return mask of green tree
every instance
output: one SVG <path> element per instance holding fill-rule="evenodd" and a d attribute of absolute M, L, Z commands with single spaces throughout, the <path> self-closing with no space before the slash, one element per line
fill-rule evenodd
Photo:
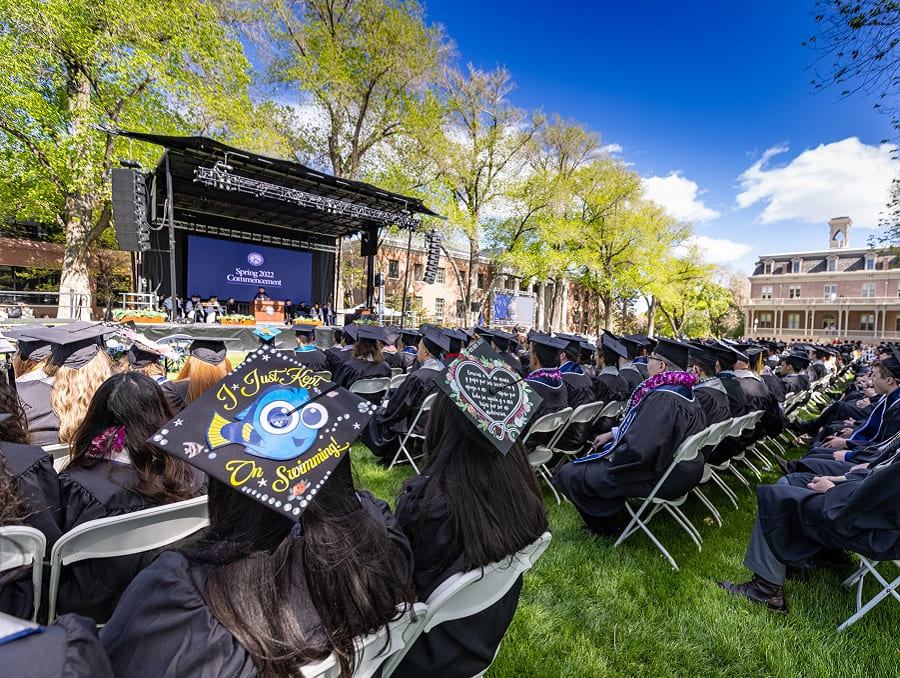
<path fill-rule="evenodd" d="M 161 0 L 151 3 L 129 0 L 0 0 L 0 199 L 20 218 L 54 222 L 66 238 L 60 290 L 77 294 L 90 294 L 89 271 L 92 245 L 110 224 L 109 173 L 118 155 L 131 155 L 131 148 L 106 129 L 118 127 L 166 132 L 185 131 L 228 136 L 246 109 L 247 64 L 240 43 L 223 23 L 213 0 Z M 138 157 L 149 162 L 159 151 L 138 148 Z M 60 314 L 66 314 L 69 306 L 61 297 Z"/>

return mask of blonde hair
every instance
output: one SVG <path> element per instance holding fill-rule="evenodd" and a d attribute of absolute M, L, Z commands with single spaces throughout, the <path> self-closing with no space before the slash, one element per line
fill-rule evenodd
<path fill-rule="evenodd" d="M 56 378 L 51 391 L 50 398 L 51 406 L 60 421 L 59 434 L 60 442 L 69 442 L 76 430 L 82 423 L 94 393 L 114 372 L 113 362 L 106 352 L 101 350 L 85 365 L 78 370 L 63 365 L 56 368 Z"/>
<path fill-rule="evenodd" d="M 190 354 L 183 367 L 174 381 L 189 380 L 187 395 L 185 400 L 186 404 L 195 400 L 232 370 L 232 365 L 227 358 L 221 362 L 214 365 L 203 361 Z"/>
<path fill-rule="evenodd" d="M 12 361 L 15 377 L 18 378 L 29 373 L 46 362 L 44 360 L 38 361 L 21 357 L 18 353 L 13 355 Z"/>

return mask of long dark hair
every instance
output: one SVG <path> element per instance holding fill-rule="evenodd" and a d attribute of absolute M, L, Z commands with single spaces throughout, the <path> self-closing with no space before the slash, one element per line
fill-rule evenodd
<path fill-rule="evenodd" d="M 383 354 L 375 340 L 360 338 L 353 345 L 352 358 L 359 358 L 369 360 L 373 362 L 380 362 L 384 360 Z"/>
<path fill-rule="evenodd" d="M 10 418 L 0 423 L 0 441 L 24 444 L 30 444 L 30 438 L 26 415 L 15 389 L 4 381 L 0 381 L 0 413 L 11 414 Z"/>
<path fill-rule="evenodd" d="M 202 568 L 205 598 L 213 616 L 229 630 L 250 655 L 261 678 L 297 676 L 301 664 L 335 654 L 343 676 L 351 676 L 357 662 L 354 639 L 377 629 L 396 617 L 399 602 L 411 603 L 415 596 L 401 565 L 404 556 L 382 529 L 368 518 L 354 491 L 349 459 L 344 459 L 300 518 L 301 536 L 293 536 L 294 522 L 212 478 L 209 483 L 210 526 L 201 539 L 183 550 L 188 559 Z M 306 630 L 316 625 L 301 617 L 302 578 L 321 621 L 327 645 L 310 637 Z"/>
<path fill-rule="evenodd" d="M 461 569 L 467 570 L 501 560 L 530 544 L 548 529 L 547 516 L 536 477 L 527 460 L 527 455 L 521 443 L 517 442 L 502 456 L 475 428 L 443 392 L 439 391 L 431 411 L 426 433 L 424 474 L 430 477 L 424 491 L 420 521 L 413 521 L 409 536 L 414 550 L 418 540 L 430 538 L 422 530 L 428 506 L 445 501 L 453 522 L 453 542 L 446 550 L 445 562 L 438 564 L 439 569 L 445 569 L 457 555 L 461 554 Z"/>
<path fill-rule="evenodd" d="M 145 442 L 175 414 L 166 400 L 161 389 L 149 376 L 134 372 L 116 373 L 102 383 L 91 400 L 84 419 L 75 431 L 70 450 L 69 468 L 92 468 L 100 463 L 104 457 L 88 455 L 93 439 L 110 428 L 124 427 L 124 446 L 127 450 L 136 473 L 135 492 L 158 503 L 168 503 L 190 498 L 195 492 L 195 477 L 191 467 L 181 460 L 166 454 Z"/>

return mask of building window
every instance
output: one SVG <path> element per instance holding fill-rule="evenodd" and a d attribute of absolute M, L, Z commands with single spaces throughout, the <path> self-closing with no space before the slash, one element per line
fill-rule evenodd
<path fill-rule="evenodd" d="M 865 331 L 873 331 L 875 323 L 875 314 L 867 314 L 865 313 L 860 315 L 860 330 Z"/>
<path fill-rule="evenodd" d="M 800 264 L 801 264 L 800 260 L 795 259 L 791 261 L 790 268 L 791 273 L 800 273 Z"/>
<path fill-rule="evenodd" d="M 443 322 L 444 314 L 444 298 L 435 298 L 435 322 Z"/>
<path fill-rule="evenodd" d="M 456 318 L 458 323 L 462 323 L 464 319 L 465 311 L 465 303 L 459 299 L 456 303 Z"/>
<path fill-rule="evenodd" d="M 788 313 L 786 316 L 786 329 L 800 329 L 800 313 Z"/>
<path fill-rule="evenodd" d="M 435 282 L 438 284 L 445 284 L 445 268 L 438 268 L 437 270 Z"/>
<path fill-rule="evenodd" d="M 798 286 L 791 286 L 789 289 L 789 298 L 793 299 L 800 298 L 800 294 L 801 288 Z"/>
<path fill-rule="evenodd" d="M 837 295 L 837 285 L 824 285 L 824 295 L 823 293 L 824 299 L 835 300 Z"/>
<path fill-rule="evenodd" d="M 773 286 L 761 286 L 761 292 L 760 299 L 772 299 L 773 290 Z"/>
<path fill-rule="evenodd" d="M 764 262 L 764 274 L 768 275 L 772 274 L 773 268 L 773 264 L 774 262 L 770 260 Z"/>
<path fill-rule="evenodd" d="M 577 311 L 573 311 L 572 317 L 573 319 L 573 323 L 577 328 L 580 324 L 580 313 Z"/>
<path fill-rule="evenodd" d="M 399 261 L 391 259 L 388 263 L 389 264 L 388 271 L 388 277 L 392 279 L 399 279 Z"/>
<path fill-rule="evenodd" d="M 875 263 L 876 259 L 875 256 L 866 256 L 865 261 L 865 270 L 875 270 Z"/>
<path fill-rule="evenodd" d="M 827 271 L 830 272 L 835 272 L 836 270 L 836 259 L 832 257 L 830 257 L 827 261 Z"/>
<path fill-rule="evenodd" d="M 424 280 L 424 265 L 420 263 L 416 263 L 413 268 L 414 280 L 419 281 Z"/>
<path fill-rule="evenodd" d="M 862 298 L 875 298 L 876 283 L 866 283 L 862 285 Z"/>
<path fill-rule="evenodd" d="M 825 314 L 822 319 L 822 329 L 828 330 L 832 330 L 836 328 L 836 323 L 835 316 L 831 314 Z"/>
<path fill-rule="evenodd" d="M 484 273 L 477 273 L 477 282 L 476 289 L 485 289 L 486 278 Z"/>
<path fill-rule="evenodd" d="M 769 329 L 773 328 L 773 314 L 770 312 L 760 312 L 757 316 L 756 327 L 760 329 Z"/>

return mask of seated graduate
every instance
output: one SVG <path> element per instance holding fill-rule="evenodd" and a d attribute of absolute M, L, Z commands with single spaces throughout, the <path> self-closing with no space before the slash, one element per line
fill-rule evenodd
<path fill-rule="evenodd" d="M 841 551 L 850 550 L 878 560 L 900 559 L 900 503 L 896 499 L 896 489 L 900 480 L 900 453 L 893 449 L 870 466 L 866 464 L 841 476 L 819 476 L 809 473 L 793 473 L 779 480 L 777 485 L 757 485 L 758 511 L 743 563 L 754 575 L 745 583 L 717 582 L 722 588 L 781 613 L 787 613 L 784 589 L 788 566 L 808 567 L 820 565 L 842 567 L 852 563 Z"/>
<path fill-rule="evenodd" d="M 584 374 L 593 380 L 597 373 L 594 363 L 596 349 L 594 345 L 590 343 L 587 339 L 582 339 L 579 346 L 580 351 L 579 358 L 579 363 L 581 366 Z"/>
<path fill-rule="evenodd" d="M 835 435 L 825 440 L 821 446 L 812 447 L 803 458 L 787 462 L 787 470 L 792 471 L 807 471 L 823 475 L 841 475 L 850 467 L 863 462 L 870 462 L 881 453 L 881 446 L 900 431 L 900 361 L 900 350 L 894 355 L 873 365 L 872 377 L 876 392 L 882 397 L 865 423 L 855 429 L 847 436 Z"/>
<path fill-rule="evenodd" d="M 569 406 L 567 389 L 559 369 L 561 352 L 566 346 L 566 341 L 538 332 L 532 332 L 529 337 L 530 355 L 530 366 L 531 370 L 526 378 L 527 383 L 542 399 L 533 418 L 532 422 L 547 414 L 559 411 Z M 529 437 L 529 446 L 541 444 L 552 435 L 548 433 Z"/>
<path fill-rule="evenodd" d="M 4 336 L 9 339 L 16 340 L 16 350 L 12 360 L 16 383 L 20 384 L 37 380 L 46 379 L 47 375 L 43 369 L 50 356 L 51 350 L 50 342 L 46 339 L 40 339 L 30 335 L 27 328 L 15 328 L 4 332 Z"/>
<path fill-rule="evenodd" d="M 97 628 L 93 620 L 72 614 L 63 615 L 47 626 L 40 626 L 27 621 L 0 613 L 0 664 L 17 678 L 113 678 L 114 674 L 108 658 L 99 640 Z"/>
<path fill-rule="evenodd" d="M 515 336 L 511 333 L 496 329 L 487 331 L 482 328 L 477 328 L 479 332 L 484 333 L 485 337 L 489 340 L 502 359 L 509 365 L 511 369 L 521 377 L 525 378 L 530 370 L 526 371 L 522 366 L 521 360 L 512 351 L 514 347 L 515 340 Z"/>
<path fill-rule="evenodd" d="M 802 392 L 807 390 L 810 384 L 806 373 L 806 369 L 809 363 L 809 358 L 803 351 L 790 351 L 787 355 L 782 356 L 779 370 L 785 393 Z"/>
<path fill-rule="evenodd" d="M 94 392 L 113 373 L 113 361 L 105 351 L 102 336 L 111 332 L 110 328 L 94 323 L 79 322 L 53 328 L 37 328 L 33 330 L 34 336 L 51 342 L 51 354 L 44 368 L 48 378 L 19 384 L 18 393 L 25 409 L 33 445 L 44 445 L 69 442 L 84 416 Z"/>
<path fill-rule="evenodd" d="M 411 328 L 399 328 L 398 333 L 397 346 L 398 350 L 394 355 L 394 363 L 390 366 L 401 368 L 406 373 L 417 368 L 419 364 L 418 357 L 418 347 L 423 334 L 419 331 Z"/>
<path fill-rule="evenodd" d="M 609 332 L 604 332 L 596 348 L 596 364 L 599 369 L 593 380 L 595 399 L 604 403 L 627 400 L 632 390 L 627 382 L 620 374 L 617 366 L 620 360 L 627 360 L 627 348 Z"/>
<path fill-rule="evenodd" d="M 39 529 L 46 536 L 48 553 L 60 535 L 60 512 L 59 483 L 51 455 L 39 447 L 30 445 L 24 413 L 14 391 L 4 383 L 0 382 L 0 525 L 23 524 Z M 26 568 L 21 572 L 0 574 L 0 611 L 17 617 L 30 618 L 33 611 L 33 588 L 31 568 Z"/>
<path fill-rule="evenodd" d="M 649 357 L 657 342 L 653 339 L 641 334 L 625 335 L 625 339 L 636 343 L 637 347 L 633 361 L 633 366 L 641 375 L 645 380 L 649 375 L 647 365 Z"/>
<path fill-rule="evenodd" d="M 381 347 L 384 338 L 383 329 L 374 325 L 364 324 L 357 327 L 357 335 L 350 359 L 340 363 L 333 375 L 333 381 L 341 386 L 348 388 L 357 381 L 364 379 L 391 377 L 391 367 L 385 362 Z"/>
<path fill-rule="evenodd" d="M 367 423 L 370 409 L 363 400 L 324 381 L 309 389 L 299 389 L 277 382 L 286 364 L 300 365 L 290 357 L 270 356 L 267 350 L 246 360 L 223 383 L 249 383 L 251 370 L 269 387 L 262 392 L 231 391 L 235 397 L 220 401 L 215 388 L 178 415 L 186 421 L 180 428 L 170 421 L 153 438 L 174 461 L 184 459 L 209 475 L 209 527 L 181 549 L 165 552 L 132 582 L 100 636 L 118 677 L 192 676 L 214 678 L 300 676 L 303 664 L 335 654 L 343 676 L 350 676 L 358 658 L 353 639 L 372 632 L 401 614 L 398 605 L 414 601 L 410 544 L 383 501 L 353 487 L 349 447 Z M 209 448 L 192 456 L 184 451 L 199 445 L 206 440 Z"/>
<path fill-rule="evenodd" d="M 253 329 L 252 333 L 257 337 L 258 346 L 266 345 L 274 349 L 278 348 L 276 341 L 277 337 L 283 332 L 279 328 L 271 326 L 258 326 Z"/>
<path fill-rule="evenodd" d="M 340 332 L 335 329 L 335 336 L 337 341 L 339 335 L 340 346 L 333 347 L 325 351 L 326 357 L 326 369 L 335 375 L 340 364 L 350 359 L 352 354 L 354 344 L 357 338 L 358 326 L 352 323 L 345 325 Z"/>
<path fill-rule="evenodd" d="M 472 374 L 462 384 L 459 367 L 473 361 L 465 355 L 440 375 L 439 391 L 426 435 L 426 459 L 422 475 L 407 482 L 396 503 L 396 516 L 410 540 L 415 558 L 415 585 L 419 600 L 424 600 L 451 575 L 501 561 L 533 542 L 549 528 L 538 483 L 521 444 L 517 442 L 522 427 L 537 408 L 525 413 L 520 424 L 504 431 L 502 441 L 487 433 L 488 418 L 468 409 L 470 404 L 477 404 L 496 383 L 483 378 L 480 391 L 470 390 Z M 489 666 L 516 610 L 522 584 L 521 576 L 507 594 L 482 613 L 440 625 L 418 638 L 393 675 L 398 678 L 416 677 L 463 678 L 478 674 Z M 511 369 L 505 394 L 513 405 L 521 397 L 525 402 L 535 396 Z M 482 405 L 481 413 L 492 409 Z"/>
<path fill-rule="evenodd" d="M 811 382 L 824 378 L 829 373 L 825 365 L 825 360 L 829 354 L 827 350 L 821 347 L 812 347 L 812 352 L 815 358 L 811 363 L 807 371 Z"/>
<path fill-rule="evenodd" d="M 441 330 L 449 340 L 450 344 L 450 349 L 446 352 L 442 360 L 446 366 L 459 356 L 460 352 L 468 340 L 468 336 L 461 331 L 451 328 L 445 328 Z"/>
<path fill-rule="evenodd" d="M 138 343 L 133 343 L 126 354 L 122 358 L 120 362 L 120 371 L 129 371 L 141 373 L 151 378 L 159 384 L 167 380 L 166 372 L 161 360 L 164 355 L 157 347 L 144 346 Z"/>
<path fill-rule="evenodd" d="M 227 356 L 227 351 L 224 339 L 213 337 L 195 337 L 189 347 L 189 354 L 177 377 L 160 385 L 167 401 L 176 413 L 200 396 L 233 368 Z"/>
<path fill-rule="evenodd" d="M 643 374 L 633 361 L 639 354 L 641 346 L 638 342 L 623 335 L 615 338 L 626 348 L 627 356 L 619 359 L 618 364 L 619 375 L 625 380 L 629 388 L 629 392 L 633 392 L 636 387 L 647 377 Z"/>
<path fill-rule="evenodd" d="M 772 342 L 761 342 L 764 344 L 762 352 L 759 358 L 761 366 L 758 372 L 760 376 L 766 384 L 769 390 L 776 398 L 779 403 L 783 403 L 785 399 L 784 385 L 780 379 L 773 371 L 769 364 L 769 358 L 774 358 L 777 365 L 777 358 L 774 354 L 774 350 Z"/>
<path fill-rule="evenodd" d="M 147 438 L 174 415 L 159 386 L 145 375 L 130 372 L 113 375 L 98 390 L 91 401 L 87 414 L 73 437 L 69 465 L 59 475 L 62 513 L 61 526 L 63 533 L 90 520 L 123 514 L 190 498 L 202 492 L 204 480 L 182 461 L 164 454 L 146 443 Z M 63 568 L 58 599 L 58 610 L 92 616 L 98 623 L 107 621 L 121 594 L 133 578 L 152 559 L 146 553 L 112 559 L 86 560 Z"/>
<path fill-rule="evenodd" d="M 574 410 L 579 406 L 595 402 L 596 398 L 593 381 L 585 374 L 581 365 L 577 362 L 580 355 L 580 346 L 582 338 L 575 335 L 563 335 L 557 334 L 557 338 L 562 339 L 566 344 L 560 357 L 561 364 L 560 371 L 567 393 L 567 406 Z M 567 427 L 565 435 L 560 439 L 560 445 L 565 449 L 580 449 L 587 441 L 589 431 L 588 424 L 584 423 Z"/>
<path fill-rule="evenodd" d="M 710 349 L 701 342 L 692 342 L 689 351 L 689 369 L 698 379 L 694 389 L 694 393 L 705 416 L 707 426 L 732 418 L 730 405 L 727 393 L 721 381 L 716 375 L 716 356 Z"/>
<path fill-rule="evenodd" d="M 715 340 L 704 344 L 708 351 L 712 353 L 716 359 L 715 367 L 716 375 L 725 391 L 728 398 L 731 418 L 747 415 L 752 409 L 740 381 L 733 372 L 739 352 L 727 344 Z M 726 437 L 710 452 L 706 454 L 707 462 L 714 465 L 719 465 L 741 453 L 752 440 L 750 432 L 746 437 Z"/>
<path fill-rule="evenodd" d="M 733 373 L 744 391 L 751 411 L 763 411 L 764 413 L 752 435 L 752 440 L 757 440 L 766 436 L 777 436 L 786 428 L 787 420 L 777 399 L 769 390 L 766 384 L 757 372 L 762 349 L 751 345 L 733 347 L 738 355 L 734 365 Z"/>
<path fill-rule="evenodd" d="M 403 382 L 389 393 L 387 401 L 376 411 L 363 434 L 363 440 L 375 456 L 383 458 L 392 458 L 399 448 L 400 439 L 408 432 L 410 424 L 424 401 L 437 387 L 436 380 L 440 379 L 445 368 L 441 358 L 444 353 L 449 350 L 449 340 L 442 332 L 431 327 L 426 327 L 418 349 L 418 368 L 408 374 Z M 427 420 L 423 415 L 416 426 L 418 434 L 425 430 Z"/>
<path fill-rule="evenodd" d="M 650 491 L 671 463 L 675 450 L 685 438 L 705 428 L 706 420 L 692 389 L 698 378 L 684 371 L 688 363 L 688 345 L 668 339 L 660 339 L 648 362 L 649 377 L 632 396 L 621 425 L 612 432 L 599 435 L 595 444 L 604 446 L 602 451 L 564 464 L 554 476 L 554 483 L 573 503 L 585 522 L 584 531 L 593 535 L 618 535 L 626 524 L 624 506 L 627 498 L 643 496 Z M 696 485 L 702 475 L 704 461 L 701 455 L 693 462 L 682 465 L 671 474 L 659 494 L 665 498 L 678 498 Z"/>
<path fill-rule="evenodd" d="M 315 342 L 315 331 L 316 325 L 308 324 L 298 324 L 293 326 L 297 343 L 293 358 L 305 366 L 314 371 L 324 371 L 328 369 L 325 353 L 316 347 Z"/>

